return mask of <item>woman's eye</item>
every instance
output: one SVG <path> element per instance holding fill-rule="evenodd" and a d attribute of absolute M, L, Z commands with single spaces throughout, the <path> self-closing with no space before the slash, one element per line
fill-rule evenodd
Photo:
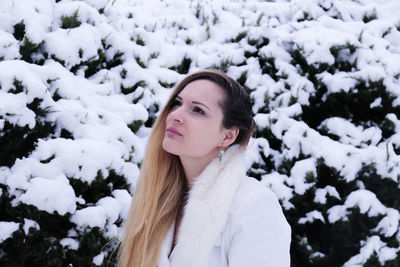
<path fill-rule="evenodd" d="M 197 107 L 195 107 L 194 106 L 193 111 L 198 113 L 201 114 L 205 114 L 203 110 Z"/>
<path fill-rule="evenodd" d="M 175 100 L 173 100 L 170 105 L 171 108 L 176 106 L 180 106 L 181 104 L 179 101 Z"/>

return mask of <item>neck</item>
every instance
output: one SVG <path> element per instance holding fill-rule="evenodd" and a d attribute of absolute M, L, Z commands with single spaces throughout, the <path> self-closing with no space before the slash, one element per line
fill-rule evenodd
<path fill-rule="evenodd" d="M 217 153 L 209 153 L 211 154 L 207 157 L 206 157 L 199 159 L 200 158 L 180 157 L 180 158 L 184 171 L 187 182 L 188 189 L 190 190 L 191 186 L 193 183 L 196 177 L 198 177 L 207 166 L 213 159 L 217 157 Z"/>

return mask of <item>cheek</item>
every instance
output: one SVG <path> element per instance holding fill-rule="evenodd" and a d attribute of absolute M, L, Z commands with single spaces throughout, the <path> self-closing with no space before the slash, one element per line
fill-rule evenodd
<path fill-rule="evenodd" d="M 169 112 L 166 117 L 165 120 L 166 124 L 167 123 L 171 120 L 171 115 L 170 117 L 171 112 Z"/>
<path fill-rule="evenodd" d="M 219 143 L 222 140 L 220 130 L 219 132 L 219 127 L 216 123 L 212 122 L 214 123 L 206 122 L 208 123 L 199 123 L 195 125 L 193 125 L 192 138 L 191 138 L 196 144 L 199 148 L 206 148 L 213 147 Z"/>

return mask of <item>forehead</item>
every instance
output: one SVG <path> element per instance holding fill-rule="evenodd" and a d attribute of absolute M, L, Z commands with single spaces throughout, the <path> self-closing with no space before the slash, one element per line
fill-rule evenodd
<path fill-rule="evenodd" d="M 218 103 L 223 101 L 225 95 L 223 89 L 215 83 L 208 80 L 202 79 L 193 81 L 186 85 L 182 91 L 177 95 L 185 100 L 192 101 L 201 101 L 205 104 L 213 105 L 217 105 Z"/>

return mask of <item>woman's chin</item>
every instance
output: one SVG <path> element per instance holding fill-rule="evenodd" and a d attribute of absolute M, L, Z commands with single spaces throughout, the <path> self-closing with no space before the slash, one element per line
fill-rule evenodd
<path fill-rule="evenodd" d="M 163 143 L 162 141 L 162 146 L 163 150 L 171 154 L 179 156 L 179 154 L 178 150 L 177 150 L 175 145 L 169 143 L 168 141 L 164 139 Z"/>

